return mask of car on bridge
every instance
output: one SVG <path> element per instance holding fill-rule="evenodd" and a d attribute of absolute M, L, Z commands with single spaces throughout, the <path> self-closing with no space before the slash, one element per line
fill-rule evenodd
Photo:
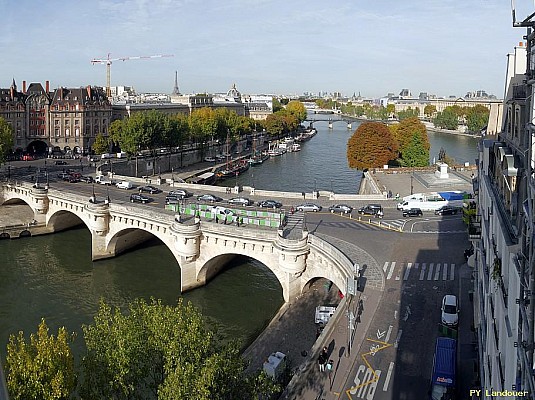
<path fill-rule="evenodd" d="M 309 211 L 314 212 L 318 212 L 322 210 L 322 206 L 318 205 L 314 203 L 305 203 L 298 205 L 294 208 L 298 211 L 309 212 Z"/>
<path fill-rule="evenodd" d="M 332 213 L 342 213 L 347 214 L 351 213 L 353 209 L 352 207 L 345 204 L 336 204 L 329 207 L 329 211 Z"/>
<path fill-rule="evenodd" d="M 153 199 L 145 195 L 141 194 L 131 194 L 130 197 L 130 202 L 135 203 L 140 203 L 145 204 L 149 202 L 153 201 Z"/>
<path fill-rule="evenodd" d="M 150 185 L 145 185 L 147 186 L 143 186 L 139 187 L 139 192 L 142 193 L 146 192 L 150 194 L 157 194 L 163 191 L 160 190 L 160 189 Z"/>
<path fill-rule="evenodd" d="M 267 200 L 263 200 L 258 202 L 257 205 L 258 207 L 267 208 L 272 208 L 274 209 L 282 207 L 282 203 L 279 202 L 274 200 L 269 199 Z"/>
<path fill-rule="evenodd" d="M 380 204 L 369 204 L 364 207 L 362 207 L 358 209 L 358 213 L 362 215 L 372 215 L 376 217 L 380 217 L 381 213 L 383 212 L 382 207 Z"/>
<path fill-rule="evenodd" d="M 197 197 L 198 202 L 199 201 L 203 201 L 212 203 L 219 202 L 223 200 L 222 198 L 215 195 L 209 194 L 204 194 Z"/>
<path fill-rule="evenodd" d="M 121 181 L 117 183 L 116 182 L 116 187 L 120 189 L 123 189 L 128 190 L 133 188 L 133 186 L 132 182 L 128 181 Z"/>
<path fill-rule="evenodd" d="M 81 176 L 80 179 L 80 181 L 91 184 L 92 183 L 94 182 L 94 178 L 93 180 L 92 176 Z"/>
<path fill-rule="evenodd" d="M 253 204 L 253 201 L 248 198 L 244 197 L 235 197 L 237 198 L 232 198 L 227 201 L 228 203 L 229 204 L 245 206 L 248 206 Z"/>
<path fill-rule="evenodd" d="M 181 198 L 185 198 L 193 196 L 193 193 L 190 192 L 184 189 L 174 189 L 168 193 L 168 196 L 171 196 Z"/>

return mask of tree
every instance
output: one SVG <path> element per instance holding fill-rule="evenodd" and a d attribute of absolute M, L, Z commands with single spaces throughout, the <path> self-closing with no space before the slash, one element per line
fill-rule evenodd
<path fill-rule="evenodd" d="M 282 116 L 279 114 L 276 113 L 268 115 L 264 123 L 266 129 L 268 133 L 272 135 L 277 136 L 283 133 L 284 129 L 284 122 Z"/>
<path fill-rule="evenodd" d="M 424 114 L 429 118 L 431 118 L 436 112 L 436 106 L 431 104 L 427 104 L 424 108 Z"/>
<path fill-rule="evenodd" d="M 361 124 L 354 133 L 348 142 L 347 153 L 348 162 L 350 168 L 354 168 L 361 169 L 381 167 L 397 157 L 398 151 L 397 143 L 387 126 L 384 123 L 371 122 Z"/>
<path fill-rule="evenodd" d="M 189 399 L 228 399 L 249 398 L 258 389 L 257 378 L 245 375 L 245 363 L 240 355 L 238 345 L 234 342 L 221 346 L 214 338 L 214 334 L 208 330 L 200 312 L 189 303 L 184 304 L 181 298 L 176 306 L 166 306 L 152 298 L 151 301 L 137 300 L 130 304 L 128 314 L 117 309 L 113 310 L 102 301 L 93 324 L 83 327 L 87 350 L 82 362 L 84 381 L 81 387 L 81 394 L 87 398 L 140 399 L 184 400 Z M 273 387 L 264 395 L 277 388 Z"/>
<path fill-rule="evenodd" d="M 100 133 L 99 133 L 95 139 L 94 143 L 91 145 L 92 149 L 96 154 L 100 154 L 105 153 L 109 151 L 109 140 Z"/>
<path fill-rule="evenodd" d="M 273 98 L 272 101 L 272 105 L 273 113 L 277 112 L 278 111 L 283 109 L 283 107 L 281 103 L 277 98 Z"/>
<path fill-rule="evenodd" d="M 398 144 L 401 159 L 403 160 L 403 165 L 415 167 L 416 166 L 427 166 L 429 163 L 429 154 L 430 146 L 425 125 L 419 121 L 419 119 L 415 117 L 405 119 L 401 120 L 399 124 L 389 127 Z"/>
<path fill-rule="evenodd" d="M 458 126 L 458 116 L 454 109 L 450 107 L 446 107 L 443 112 L 437 114 L 433 122 L 435 127 L 452 130 L 456 130 Z"/>
<path fill-rule="evenodd" d="M 482 105 L 477 105 L 472 107 L 467 110 L 467 127 L 470 132 L 479 132 L 488 125 L 489 115 L 490 114 L 489 109 Z"/>
<path fill-rule="evenodd" d="M 0 117 L 0 164 L 5 163 L 7 156 L 11 153 L 13 146 L 14 142 L 13 137 L 13 130 L 11 125 L 7 123 L 4 119 Z"/>
<path fill-rule="evenodd" d="M 286 107 L 286 111 L 290 114 L 297 118 L 298 122 L 299 123 L 303 122 L 307 117 L 307 111 L 303 104 L 299 101 L 290 101 Z"/>
<path fill-rule="evenodd" d="M 386 109 L 387 116 L 390 117 L 395 114 L 395 105 L 393 104 L 387 104 Z"/>
<path fill-rule="evenodd" d="M 7 379 L 7 384 L 11 399 L 16 400 L 40 400 L 69 399 L 76 386 L 76 377 L 74 367 L 74 359 L 69 345 L 75 337 L 67 333 L 64 327 L 60 328 L 56 337 L 48 334 L 49 330 L 43 318 L 38 327 L 37 334 L 31 334 L 29 344 L 25 339 L 22 331 L 16 335 L 10 335 L 7 351 L 6 363 Z"/>

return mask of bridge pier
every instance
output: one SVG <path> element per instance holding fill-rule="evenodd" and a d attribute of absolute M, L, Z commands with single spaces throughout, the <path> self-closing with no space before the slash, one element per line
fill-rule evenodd
<path fill-rule="evenodd" d="M 308 255 L 310 251 L 308 243 L 308 232 L 306 232 L 300 240 L 293 240 L 287 239 L 279 235 L 275 246 L 279 251 L 278 263 L 280 269 L 283 273 L 282 279 L 280 279 L 283 290 L 283 295 L 286 302 L 290 302 L 301 294 L 302 288 L 302 283 L 300 278 L 306 268 L 306 263 Z"/>

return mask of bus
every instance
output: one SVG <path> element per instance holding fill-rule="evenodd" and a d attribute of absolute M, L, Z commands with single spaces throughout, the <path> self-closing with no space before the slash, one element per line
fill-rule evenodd
<path fill-rule="evenodd" d="M 431 379 L 430 400 L 455 400 L 456 384 L 456 358 L 457 344 L 455 339 L 444 337 L 439 337 L 436 341 L 435 353 L 434 357 L 433 370 Z"/>

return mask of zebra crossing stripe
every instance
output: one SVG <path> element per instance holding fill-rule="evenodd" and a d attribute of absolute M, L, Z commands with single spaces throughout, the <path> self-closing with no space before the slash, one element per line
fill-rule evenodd
<path fill-rule="evenodd" d="M 455 278 L 455 264 L 451 264 L 450 267 L 450 272 L 451 270 L 450 276 L 450 280 L 454 280 Z"/>
<path fill-rule="evenodd" d="M 433 275 L 433 269 L 434 263 L 430 263 L 429 265 L 429 269 L 427 277 L 427 280 L 431 280 L 431 279 Z"/>
<path fill-rule="evenodd" d="M 440 273 L 440 269 L 441 265 L 442 264 L 438 263 L 436 264 L 436 268 L 434 276 L 434 280 L 438 280 Z"/>
<path fill-rule="evenodd" d="M 425 274 L 426 270 L 426 263 L 422 263 L 422 267 L 419 278 L 420 281 L 424 279 Z"/>
<path fill-rule="evenodd" d="M 443 269 L 442 280 L 447 280 L 447 278 L 448 264 L 446 263 L 443 264 Z"/>
<path fill-rule="evenodd" d="M 384 273 L 386 273 L 389 263 L 390 262 L 385 262 L 383 268 Z"/>
<path fill-rule="evenodd" d="M 391 279 L 393 273 L 394 267 L 395 269 L 396 262 L 391 262 L 391 266 L 389 271 L 388 274 L 387 279 Z"/>
<path fill-rule="evenodd" d="M 411 270 L 412 264 L 413 263 L 408 263 L 405 272 L 403 280 L 406 281 L 408 278 Z"/>

